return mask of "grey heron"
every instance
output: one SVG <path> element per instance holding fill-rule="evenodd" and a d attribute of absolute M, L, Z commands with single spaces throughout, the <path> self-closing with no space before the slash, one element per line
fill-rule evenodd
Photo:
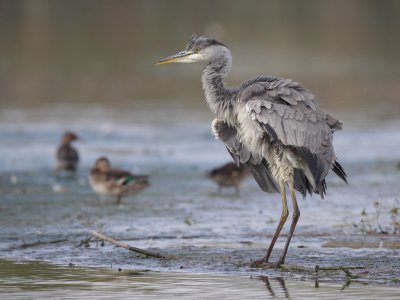
<path fill-rule="evenodd" d="M 304 197 L 308 194 L 318 193 L 323 199 L 326 192 L 326 176 L 331 170 L 347 183 L 346 174 L 336 158 L 332 144 L 333 132 L 342 129 L 342 122 L 318 107 L 311 93 L 299 84 L 289 79 L 266 76 L 259 76 L 244 82 L 238 87 L 227 87 L 224 82 L 232 65 L 232 56 L 229 48 L 214 39 L 193 35 L 184 50 L 159 61 L 157 64 L 206 62 L 202 77 L 202 82 L 206 101 L 210 109 L 218 117 L 212 121 L 212 130 L 215 137 L 223 142 L 236 163 L 243 163 L 248 167 L 261 189 L 266 192 L 280 192 L 282 201 L 282 210 L 279 223 L 270 244 L 262 258 L 251 263 L 253 267 L 263 264 L 276 267 L 284 263 L 288 248 L 300 215 L 296 197 L 296 189 Z M 269 263 L 269 259 L 275 243 L 288 216 L 286 186 L 289 189 L 293 206 L 293 214 L 288 236 L 280 257 L 276 263 Z"/>

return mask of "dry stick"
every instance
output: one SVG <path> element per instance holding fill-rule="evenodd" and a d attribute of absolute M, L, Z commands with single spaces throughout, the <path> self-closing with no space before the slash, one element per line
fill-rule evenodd
<path fill-rule="evenodd" d="M 347 277 L 352 277 L 352 274 L 350 273 L 351 272 L 346 269 L 342 267 L 341 270 L 345 273 Z"/>
<path fill-rule="evenodd" d="M 329 267 L 321 267 L 318 265 L 316 265 L 315 268 L 315 272 L 322 271 L 340 270 L 346 269 L 344 270 L 355 269 L 364 269 L 367 267 L 363 266 L 347 266 Z"/>
<path fill-rule="evenodd" d="M 307 272 L 311 273 L 315 271 L 311 268 L 299 266 L 286 264 L 281 264 L 283 265 L 279 265 L 278 269 L 279 268 L 285 271 L 296 271 Z"/>
<path fill-rule="evenodd" d="M 279 269 L 280 269 L 284 271 L 298 271 L 312 273 L 314 272 L 314 269 L 306 267 L 294 265 L 286 264 L 282 264 L 278 266 L 274 263 L 264 263 L 259 266 L 261 268 L 274 269 L 272 268 Z"/>
<path fill-rule="evenodd" d="M 84 240 L 81 240 L 80 244 L 77 246 L 80 247 L 83 245 L 86 247 L 89 247 L 90 246 L 89 243 L 93 237 L 93 235 L 90 236 Z"/>
<path fill-rule="evenodd" d="M 25 243 L 23 240 L 23 243 L 21 245 L 15 246 L 10 247 L 10 249 L 18 249 L 32 247 L 43 245 L 59 243 L 68 241 L 66 240 L 68 239 L 58 239 L 60 240 L 44 241 L 39 241 L 31 243 Z"/>
<path fill-rule="evenodd" d="M 349 269 L 365 269 L 365 267 L 361 266 L 351 266 L 345 267 L 347 266 L 331 267 L 321 267 L 317 265 L 313 268 L 306 267 L 294 265 L 287 264 L 283 264 L 278 266 L 278 269 L 280 269 L 284 271 L 296 271 L 312 273 L 320 271 L 331 271 L 340 270 L 344 272 L 348 275 L 347 273 Z"/>
<path fill-rule="evenodd" d="M 145 255 L 154 257 L 159 258 L 166 258 L 168 257 L 160 253 L 154 252 L 131 246 L 127 244 L 113 239 L 95 231 L 92 231 L 92 235 L 97 237 L 103 240 L 105 240 L 113 244 L 124 248 L 132 251 L 140 253 Z"/>

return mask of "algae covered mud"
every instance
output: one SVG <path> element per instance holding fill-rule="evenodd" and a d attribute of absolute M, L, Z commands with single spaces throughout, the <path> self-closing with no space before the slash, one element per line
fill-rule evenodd
<path fill-rule="evenodd" d="M 250 269 L 249 262 L 260 257 L 269 241 L 279 219 L 281 207 L 279 195 L 263 194 L 251 177 L 245 181 L 238 196 L 228 189 L 219 194 L 215 185 L 204 176 L 207 171 L 230 160 L 224 146 L 213 138 L 210 132 L 208 115 L 197 114 L 188 120 L 180 116 L 193 114 L 166 110 L 165 115 L 154 113 L 150 120 L 139 112 L 127 109 L 121 112 L 60 109 L 34 112 L 3 111 L 0 120 L 1 157 L 0 168 L 0 258 L 7 260 L 1 262 L 0 292 L 8 298 L 40 298 L 48 293 L 55 298 L 115 297 L 117 291 L 121 295 L 148 297 L 163 295 L 167 299 L 179 295 L 194 300 L 200 294 L 214 298 L 284 297 L 299 298 L 370 298 L 399 297 L 400 259 L 397 210 L 400 191 L 400 172 L 397 165 L 399 161 L 400 136 L 398 121 L 386 122 L 372 128 L 349 126 L 335 137 L 336 152 L 349 175 L 349 186 L 344 185 L 332 175 L 328 179 L 328 196 L 323 200 L 315 197 L 299 200 L 301 217 L 287 257 L 287 263 L 312 268 L 316 266 L 359 266 L 365 269 L 313 273 Z M 102 155 L 108 156 L 115 166 L 141 173 L 149 173 L 151 186 L 139 195 L 125 198 L 119 206 L 114 199 L 95 195 L 88 184 L 87 175 L 96 158 Z M 64 130 L 74 130 L 84 139 L 76 145 L 82 157 L 78 172 L 74 174 L 58 174 L 54 172 L 54 151 Z M 93 229 L 134 246 L 170 255 L 168 259 L 148 258 L 106 242 L 92 241 L 86 246 L 80 242 L 89 237 Z M 277 260 L 284 241 L 284 237 L 278 241 L 272 260 Z M 29 263 L 25 261 L 47 262 L 52 264 Z"/>

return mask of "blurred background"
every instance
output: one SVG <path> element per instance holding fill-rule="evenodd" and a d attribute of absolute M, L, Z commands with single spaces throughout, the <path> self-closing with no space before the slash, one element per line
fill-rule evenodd
<path fill-rule="evenodd" d="M 38 0 L 34 1 L 0 0 L 0 108 L 23 109 L 45 109 L 77 105 L 88 108 L 88 113 L 96 107 L 140 111 L 155 107 L 159 109 L 194 109 L 208 114 L 203 98 L 200 81 L 201 65 L 154 66 L 154 62 L 185 47 L 192 33 L 215 37 L 230 47 L 233 53 L 234 63 L 228 83 L 234 85 L 261 73 L 296 79 L 313 91 L 323 107 L 343 114 L 352 119 L 370 117 L 381 119 L 396 117 L 400 109 L 400 34 L 400 1 L 378 1 L 352 0 L 326 1 L 310 0 L 300 1 L 282 0 L 270 1 L 256 0 L 246 1 L 210 0 L 194 1 L 178 0 L 170 1 L 154 0 L 120 1 L 86 0 Z"/>

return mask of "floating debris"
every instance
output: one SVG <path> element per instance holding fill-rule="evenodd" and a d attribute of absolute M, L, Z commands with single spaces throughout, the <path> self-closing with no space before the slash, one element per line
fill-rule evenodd
<path fill-rule="evenodd" d="M 54 184 L 52 187 L 53 192 L 58 193 L 63 193 L 68 191 L 67 188 L 59 184 Z"/>
<path fill-rule="evenodd" d="M 18 179 L 17 175 L 13 174 L 14 175 L 11 175 L 10 179 L 10 183 L 16 185 L 18 183 Z"/>

